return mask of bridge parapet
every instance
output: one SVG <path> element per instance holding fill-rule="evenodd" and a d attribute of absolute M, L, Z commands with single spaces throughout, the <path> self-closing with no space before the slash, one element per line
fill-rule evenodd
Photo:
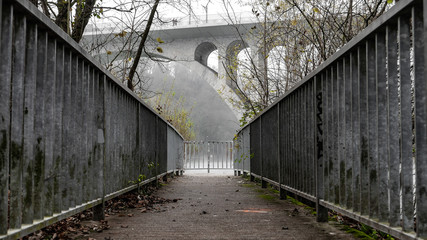
<path fill-rule="evenodd" d="M 103 216 L 103 203 L 110 199 L 182 168 L 183 146 L 182 136 L 166 121 L 97 62 L 64 32 L 27 0 L 0 0 L 1 19 L 0 100 L 0 239 L 17 239 L 60 220 L 89 208 L 96 207 L 99 218 Z"/>
<path fill-rule="evenodd" d="M 232 24 L 251 24 L 256 23 L 256 19 L 251 12 L 236 12 L 233 16 L 232 23 L 227 17 L 222 14 L 194 15 L 182 17 L 170 17 L 163 19 L 161 24 L 154 24 L 151 29 L 152 31 L 165 30 L 175 29 L 190 28 L 205 27 L 216 26 L 224 26 Z M 107 21 L 109 22 L 103 21 L 105 22 L 99 22 L 95 24 L 92 23 L 88 24 L 85 30 L 85 35 L 92 35 L 102 33 L 119 33 L 124 30 L 128 30 L 128 29 L 131 24 L 127 24 L 123 22 Z M 137 31 L 142 31 L 145 29 L 134 29 Z"/>
<path fill-rule="evenodd" d="M 401 1 L 369 26 L 329 59 L 239 131 L 234 145 L 239 147 L 235 161 L 249 162 L 250 170 L 245 169 L 245 164 L 235 165 L 236 169 L 247 171 L 254 177 L 261 178 L 264 187 L 268 183 L 279 186 L 282 198 L 289 194 L 316 204 L 318 221 L 327 221 L 329 209 L 373 227 L 400 239 L 410 239 L 427 238 L 427 127 L 427 101 L 427 60 L 427 3 L 420 0 Z M 251 160 L 241 159 L 248 155 Z"/>

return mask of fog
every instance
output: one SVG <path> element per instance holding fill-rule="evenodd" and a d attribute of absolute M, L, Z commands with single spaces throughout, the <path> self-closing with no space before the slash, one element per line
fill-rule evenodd
<path fill-rule="evenodd" d="M 190 117 L 194 123 L 194 127 L 196 134 L 196 140 L 207 140 L 230 141 L 239 127 L 238 119 L 222 98 L 211 86 L 208 82 L 208 78 L 211 81 L 217 79 L 216 74 L 212 71 L 207 69 L 197 62 L 171 62 L 162 65 L 155 64 L 151 70 L 145 73 L 145 77 L 151 78 L 151 82 L 150 91 L 161 92 L 165 89 L 174 91 L 176 100 L 183 96 L 186 102 L 185 105 L 187 109 L 193 108 Z M 169 88 L 173 85 L 173 89 Z"/>

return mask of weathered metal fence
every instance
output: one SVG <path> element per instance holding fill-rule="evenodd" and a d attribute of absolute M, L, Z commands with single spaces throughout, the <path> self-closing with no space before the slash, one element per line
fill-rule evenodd
<path fill-rule="evenodd" d="M 184 159 L 184 169 L 208 169 L 208 173 L 210 169 L 234 169 L 234 164 L 232 155 L 233 153 L 233 141 L 185 141 L 184 144 L 184 151 L 185 155 Z"/>
<path fill-rule="evenodd" d="M 15 239 L 91 207 L 98 206 L 105 201 L 181 168 L 183 152 L 183 139 L 171 126 L 97 63 L 68 36 L 42 14 L 28 0 L 0 0 L 1 38 L 0 81 L 0 239 Z"/>
<path fill-rule="evenodd" d="M 427 232 L 427 81 L 426 77 L 427 35 L 427 4 L 421 0 L 408 0 L 399 2 L 346 45 L 284 96 L 241 130 L 234 144 L 239 148 L 235 159 L 244 163 L 235 167 L 249 171 L 245 166 L 249 166 L 251 174 L 273 184 L 280 185 L 283 193 L 292 193 L 317 203 L 318 220 L 327 220 L 326 208 L 333 210 L 402 239 L 427 238 Z"/>

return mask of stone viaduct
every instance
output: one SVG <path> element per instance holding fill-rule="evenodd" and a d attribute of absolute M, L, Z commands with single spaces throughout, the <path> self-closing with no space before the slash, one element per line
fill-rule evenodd
<path fill-rule="evenodd" d="M 230 75 L 236 73 L 231 69 L 235 69 L 235 60 L 240 51 L 249 47 L 253 58 L 257 64 L 262 64 L 262 61 L 256 61 L 260 58 L 254 56 L 259 52 L 256 43 L 251 36 L 251 30 L 258 23 L 245 23 L 233 25 L 227 23 L 223 21 L 222 23 L 180 26 L 170 26 L 154 29 L 150 33 L 151 43 L 146 48 L 147 53 L 153 56 L 179 62 L 186 66 L 192 71 L 203 72 L 204 78 L 215 91 L 221 94 L 223 98 L 231 98 L 236 101 L 240 101 L 235 85 L 231 79 Z M 208 57 L 214 50 L 218 50 L 218 71 L 208 67 Z M 228 105 L 233 111 L 237 118 L 240 118 L 241 114 L 237 108 L 228 101 L 226 101 Z M 111 49 L 119 50 L 121 44 L 115 44 L 108 48 Z M 89 38 L 92 34 L 89 27 L 84 37 Z M 162 54 L 156 50 L 157 46 L 162 48 Z M 159 44 L 156 40 L 158 37 L 164 42 Z M 111 31 L 119 31 L 112 27 Z"/>

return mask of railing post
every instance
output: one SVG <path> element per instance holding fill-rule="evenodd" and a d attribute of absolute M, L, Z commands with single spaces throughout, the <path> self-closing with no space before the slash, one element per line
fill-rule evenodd
<path fill-rule="evenodd" d="M 323 199 L 324 192 L 323 179 L 323 124 L 322 120 L 323 118 L 322 113 L 323 115 L 322 96 L 322 83 L 319 77 L 315 76 L 314 82 L 315 86 L 315 93 L 314 104 L 316 116 L 315 119 L 315 139 L 316 143 L 315 148 L 315 159 L 317 171 L 316 172 L 316 202 L 317 222 L 324 222 L 328 221 L 328 214 L 327 209 L 320 205 L 320 200 Z"/>

